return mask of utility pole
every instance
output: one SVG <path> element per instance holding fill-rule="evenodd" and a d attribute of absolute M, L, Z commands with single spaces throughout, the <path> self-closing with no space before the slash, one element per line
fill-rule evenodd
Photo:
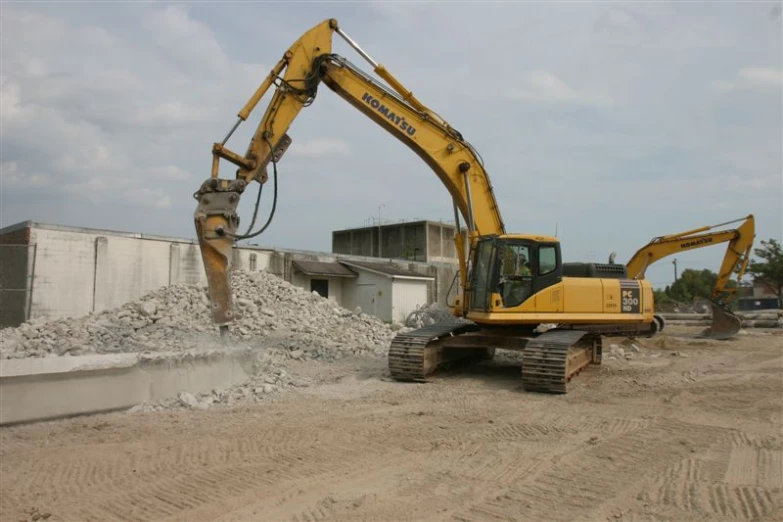
<path fill-rule="evenodd" d="M 378 207 L 378 218 L 377 222 L 378 230 L 378 244 L 377 257 L 380 258 L 381 256 L 381 229 L 380 218 L 381 220 L 380 204 Z"/>
<path fill-rule="evenodd" d="M 672 262 L 674 266 L 674 282 L 676 282 L 678 278 L 677 267 L 677 259 L 675 258 Z"/>

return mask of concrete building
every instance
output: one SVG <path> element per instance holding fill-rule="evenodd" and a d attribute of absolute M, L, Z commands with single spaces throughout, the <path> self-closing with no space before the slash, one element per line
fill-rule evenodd
<path fill-rule="evenodd" d="M 164 286 L 181 283 L 207 284 L 200 252 L 195 240 L 107 230 L 63 226 L 26 221 L 0 229 L 0 326 L 15 326 L 28 319 L 78 317 L 117 307 Z M 401 320 L 417 307 L 435 302 L 445 304 L 454 296 L 457 266 L 448 263 L 392 261 L 381 261 L 369 257 L 294 250 L 284 250 L 250 246 L 236 246 L 233 261 L 235 269 L 251 271 L 268 271 L 308 291 L 315 291 L 350 310 L 359 306 L 385 320 Z"/>
<path fill-rule="evenodd" d="M 455 226 L 449 224 L 424 220 L 340 230 L 332 232 L 332 253 L 425 262 L 446 263 L 458 263 L 454 239 L 457 230 Z"/>
<path fill-rule="evenodd" d="M 348 260 L 342 259 L 341 264 L 357 272 L 358 276 L 354 283 L 347 287 L 344 294 L 344 306 L 351 308 L 360 307 L 364 311 L 388 321 L 404 321 L 409 313 L 428 301 L 428 282 L 434 281 L 434 277 L 425 275 L 387 263 L 374 263 Z"/>

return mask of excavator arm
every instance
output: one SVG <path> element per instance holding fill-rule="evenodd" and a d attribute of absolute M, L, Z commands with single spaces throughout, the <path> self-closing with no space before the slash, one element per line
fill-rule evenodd
<path fill-rule="evenodd" d="M 424 105 L 380 64 L 374 61 L 340 29 L 335 18 L 319 23 L 303 35 L 287 50 L 238 115 L 238 121 L 221 143 L 214 143 L 211 175 L 193 196 L 199 201 L 194 219 L 207 277 L 214 322 L 223 327 L 234 319 L 229 278 L 234 241 L 255 236 L 259 233 L 238 234 L 239 218 L 236 211 L 242 193 L 250 182 L 267 183 L 267 169 L 271 161 L 276 174 L 277 163 L 291 142 L 286 132 L 301 110 L 313 102 L 321 82 L 415 152 L 436 174 L 452 197 L 458 227 L 460 213 L 467 224 L 467 240 L 472 241 L 480 235 L 505 234 L 505 229 L 488 175 L 477 152 L 452 126 Z M 241 122 L 245 121 L 265 94 L 274 85 L 275 91 L 244 155 L 230 151 L 225 144 Z M 332 52 L 332 37 L 335 32 L 343 38 L 373 67 L 374 72 L 392 87 L 387 87 L 363 72 L 344 58 Z M 468 261 L 462 232 L 455 237 L 460 265 L 461 285 L 465 287 Z M 219 178 L 219 163 L 222 158 L 238 166 L 235 179 Z"/>
<path fill-rule="evenodd" d="M 716 338 L 725 338 L 736 333 L 740 326 L 740 320 L 727 309 L 737 289 L 728 287 L 728 283 L 733 273 L 737 272 L 737 283 L 741 281 L 749 261 L 755 235 L 755 222 L 753 214 L 746 217 L 715 225 L 702 227 L 687 231 L 655 238 L 635 253 L 626 265 L 628 276 L 635 279 L 644 279 L 646 270 L 649 266 L 662 258 L 676 253 L 715 245 L 728 242 L 727 248 L 712 293 L 713 324 L 704 335 Z M 741 225 L 733 229 L 717 231 L 711 230 L 741 221 Z"/>

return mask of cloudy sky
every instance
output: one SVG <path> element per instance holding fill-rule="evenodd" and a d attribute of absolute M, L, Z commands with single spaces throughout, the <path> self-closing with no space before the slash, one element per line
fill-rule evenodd
<path fill-rule="evenodd" d="M 0 227 L 27 220 L 194 238 L 192 194 L 210 173 L 212 143 L 221 140 L 251 93 L 288 46 L 305 30 L 330 16 L 377 61 L 384 64 L 425 103 L 455 126 L 483 155 L 509 232 L 559 233 L 566 259 L 604 261 L 613 250 L 623 262 L 652 237 L 756 214 L 758 240 L 783 236 L 781 18 L 780 3 L 420 3 L 400 2 L 374 3 L 47 3 L 2 3 L 2 170 Z M 411 151 L 323 86 L 314 104 L 303 110 L 289 132 L 295 142 L 280 165 L 279 205 L 271 227 L 255 242 L 269 246 L 330 251 L 332 230 L 371 224 L 380 212 L 381 220 L 453 219 L 451 201 L 437 178 Z M 678 255 L 679 267 L 718 270 L 724 247 L 718 246 Z M 269 94 L 228 146 L 241 154 L 269 98 Z M 651 268 L 647 276 L 659 287 L 674 279 L 670 258 Z M 369 66 L 337 36 L 333 49 L 369 72 Z M 240 207 L 244 227 L 249 223 L 256 186 L 247 191 Z M 265 221 L 271 204 L 271 182 L 265 190 L 260 219 Z M 227 163 L 223 175 L 234 175 Z"/>

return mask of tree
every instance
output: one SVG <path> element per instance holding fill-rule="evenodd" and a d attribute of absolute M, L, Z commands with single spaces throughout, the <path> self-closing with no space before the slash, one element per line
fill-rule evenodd
<path fill-rule="evenodd" d="M 712 289 L 717 279 L 717 274 L 707 269 L 699 270 L 687 269 L 682 272 L 680 276 L 667 290 L 668 296 L 676 301 L 689 303 L 699 298 L 709 299 L 712 294 Z"/>
<path fill-rule="evenodd" d="M 653 290 L 653 297 L 656 309 L 661 311 L 665 310 L 669 311 L 673 310 L 678 303 L 668 295 L 667 292 L 669 289 L 668 285 L 664 290 L 659 289 Z"/>
<path fill-rule="evenodd" d="M 778 306 L 783 308 L 783 252 L 779 243 L 774 239 L 760 241 L 761 247 L 754 249 L 754 254 L 764 261 L 751 260 L 746 271 L 754 276 L 754 281 L 767 285 L 778 298 Z"/>

